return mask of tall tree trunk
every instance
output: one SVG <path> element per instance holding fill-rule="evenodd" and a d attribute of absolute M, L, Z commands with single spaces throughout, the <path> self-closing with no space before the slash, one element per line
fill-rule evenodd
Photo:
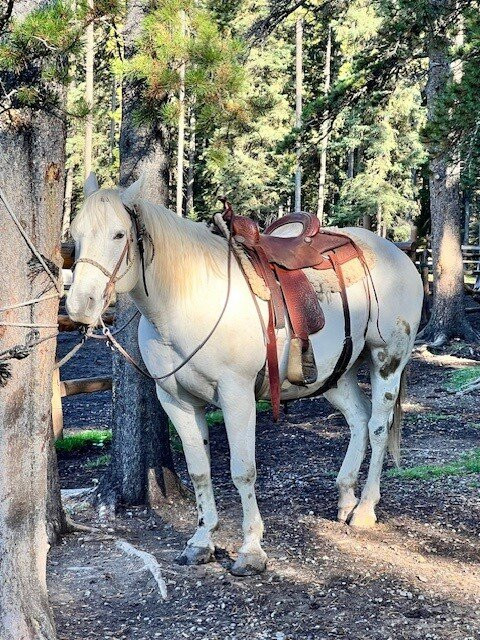
<path fill-rule="evenodd" d="M 191 216 L 194 212 L 194 203 L 193 199 L 194 185 L 195 161 L 196 155 L 196 122 L 194 106 L 192 104 L 190 108 L 189 125 L 188 163 L 187 183 L 186 200 L 186 215 Z"/>
<path fill-rule="evenodd" d="M 457 337 L 474 341 L 478 336 L 471 326 L 465 313 L 464 276 L 463 261 L 461 249 L 462 211 L 460 191 L 460 159 L 451 158 L 451 153 L 441 149 L 430 148 L 430 209 L 432 233 L 433 280 L 433 305 L 430 320 L 420 335 L 421 339 L 428 340 L 439 346 L 452 338 Z M 458 67 L 453 75 L 449 51 L 451 43 L 445 35 L 432 36 L 429 46 L 429 66 L 426 90 L 428 119 L 432 120 L 435 116 L 439 98 L 450 80 L 462 70 Z M 443 12 L 450 0 L 431 0 L 432 10 Z"/>
<path fill-rule="evenodd" d="M 111 464 L 100 483 L 97 495 L 101 513 L 107 516 L 113 516 L 117 507 L 121 505 L 149 504 L 155 506 L 162 498 L 178 495 L 180 485 L 175 474 L 169 440 L 168 420 L 156 396 L 155 383 L 141 375 L 119 355 L 115 354 L 113 360 L 113 433 Z M 141 98 L 143 88 L 141 84 L 129 80 L 124 82 L 122 96 L 122 121 L 120 141 L 120 183 L 125 186 L 144 173 L 146 180 L 146 198 L 158 203 L 167 204 L 169 165 L 165 151 L 166 131 L 161 123 L 135 125 L 134 114 Z M 148 3 L 131 0 L 127 4 L 127 15 L 124 38 L 126 60 L 133 55 L 140 27 Z M 135 359 L 141 362 L 137 336 L 138 319 L 128 325 L 121 335 L 122 341 Z M 118 295 L 116 310 L 116 322 L 121 327 L 135 312 L 135 307 L 127 295 Z"/>
<path fill-rule="evenodd" d="M 327 157 L 330 124 L 328 116 L 328 112 L 324 112 L 321 133 L 322 138 L 321 143 L 319 175 L 318 192 L 317 215 L 322 226 L 324 223 L 325 192 Z M 330 24 L 328 30 L 327 41 L 325 55 L 324 80 L 324 93 L 328 94 L 331 82 L 331 62 L 332 40 L 332 29 Z"/>
<path fill-rule="evenodd" d="M 176 199 L 176 207 L 177 215 L 183 216 L 183 194 L 184 160 L 185 132 L 185 62 L 182 62 L 179 69 L 180 86 L 179 89 L 179 104 L 178 127 L 177 162 L 177 176 Z M 183 39 L 186 34 L 186 14 L 184 10 L 180 10 L 181 28 L 181 35 Z"/>
<path fill-rule="evenodd" d="M 352 179 L 355 175 L 355 149 L 351 147 L 348 151 L 347 160 L 347 178 Z"/>
<path fill-rule="evenodd" d="M 64 199 L 63 215 L 62 226 L 62 241 L 66 241 L 69 235 L 69 232 L 71 220 L 72 200 L 73 188 L 73 170 L 70 166 L 66 172 L 65 182 Z"/>
<path fill-rule="evenodd" d="M 110 161 L 113 165 L 114 159 L 114 153 L 116 145 L 116 129 L 115 112 L 117 108 L 117 79 L 115 74 L 112 78 L 111 95 L 111 101 L 110 106 L 111 112 L 109 130 L 109 141 Z"/>
<path fill-rule="evenodd" d="M 94 82 L 94 29 L 93 20 L 86 26 L 86 54 L 85 65 L 86 71 L 85 100 L 89 111 L 88 112 L 85 123 L 85 137 L 84 164 L 85 176 L 88 176 L 92 169 L 93 143 L 93 126 Z M 87 5 L 91 12 L 94 6 L 94 0 L 87 0 Z"/>
<path fill-rule="evenodd" d="M 51 379 L 55 356 L 56 340 L 50 339 L 33 348 L 29 356 L 21 360 L 11 360 L 11 377 L 0 390 L 0 423 L 3 427 L 0 448 L 0 639 L 5 640 L 54 640 L 55 630 L 52 615 L 48 602 L 46 583 L 46 558 L 48 548 L 46 526 L 47 478 L 48 454 L 51 438 Z M 6 114 L 0 115 L 0 164 L 1 186 L 23 228 L 33 241 L 42 255 L 59 269 L 61 262 L 59 247 L 62 221 L 65 127 L 62 121 L 45 113 L 17 112 L 14 121 Z M 0 275 L 0 307 L 44 295 L 52 284 L 24 241 L 0 201 L 0 254 L 3 260 Z M 56 324 L 59 300 L 52 299 L 32 306 L 21 307 L 1 314 L 4 322 Z M 0 326 L 0 351 L 24 343 L 30 328 Z M 30 0 L 18 3 L 18 11 L 24 14 L 42 6 L 43 2 Z M 39 337 L 45 337 L 55 332 L 50 328 L 40 328 Z M 2 74 L 3 87 L 8 91 L 10 78 Z"/>
<path fill-rule="evenodd" d="M 302 127 L 302 104 L 303 82 L 303 18 L 298 18 L 296 22 L 296 57 L 295 55 L 296 69 L 295 83 L 296 91 L 296 114 L 295 125 L 298 130 Z M 295 212 L 301 211 L 302 205 L 302 197 L 301 193 L 302 187 L 301 147 L 301 137 L 300 130 L 297 133 L 297 163 L 295 177 Z"/>
<path fill-rule="evenodd" d="M 383 222 L 382 217 L 382 207 L 380 203 L 377 203 L 376 227 L 376 231 L 377 235 L 381 236 L 382 234 L 382 226 Z"/>

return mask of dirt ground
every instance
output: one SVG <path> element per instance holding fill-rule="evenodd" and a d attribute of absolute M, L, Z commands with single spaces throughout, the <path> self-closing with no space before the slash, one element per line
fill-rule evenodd
<path fill-rule="evenodd" d="M 116 639 L 293 640 L 340 638 L 379 640 L 422 639 L 480 639 L 480 473 L 413 481 L 388 475 L 388 464 L 382 482 L 382 499 L 378 509 L 379 525 L 370 532 L 357 531 L 336 522 L 336 495 L 334 481 L 348 442 L 348 428 L 323 398 L 292 403 L 288 414 L 275 426 L 268 412 L 258 415 L 258 471 L 257 494 L 266 529 L 264 547 L 269 556 L 268 572 L 254 578 L 235 578 L 227 570 L 241 542 L 241 506 L 229 477 L 228 448 L 222 424 L 211 428 L 213 475 L 220 520 L 217 561 L 201 567 L 180 567 L 173 561 L 192 531 L 196 520 L 193 504 L 168 505 L 159 513 L 149 513 L 141 509 L 129 509 L 111 525 L 104 525 L 99 532 L 68 535 L 61 545 L 51 550 L 49 561 L 49 587 L 61 640 Z M 460 397 L 445 390 L 451 370 L 475 364 L 466 357 L 417 353 L 410 367 L 403 444 L 403 466 L 443 463 L 479 446 L 480 426 L 478 393 Z M 67 399 L 64 419 L 68 428 L 103 427 L 109 424 L 110 396 L 105 393 Z M 86 455 L 59 459 L 63 487 L 93 486 L 104 469 L 83 467 L 104 452 L 91 451 Z M 168 587 L 168 600 L 162 600 L 152 576 L 141 569 L 141 563 L 121 553 L 114 544 L 119 537 L 156 556 Z M 81 360 L 62 373 L 63 378 L 105 373 L 109 368 L 108 354 L 95 343 Z M 96 525 L 93 510 L 78 501 L 68 503 L 78 522 Z M 177 454 L 178 469 L 186 480 L 183 455 Z M 66 350 L 74 338 L 66 336 L 60 350 Z"/>

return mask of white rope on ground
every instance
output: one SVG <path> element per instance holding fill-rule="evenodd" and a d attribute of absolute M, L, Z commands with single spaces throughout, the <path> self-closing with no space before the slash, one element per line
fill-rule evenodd
<path fill-rule="evenodd" d="M 147 570 L 151 573 L 155 580 L 159 589 L 161 595 L 165 600 L 167 597 L 167 589 L 166 584 L 162 576 L 160 566 L 155 557 L 151 554 L 135 547 L 123 539 L 116 540 L 116 547 L 129 556 L 139 558 L 143 563 L 143 569 Z"/>
<path fill-rule="evenodd" d="M 58 278 L 55 277 L 45 262 L 45 261 L 28 236 L 21 225 L 20 222 L 13 212 L 7 200 L 3 191 L 0 186 L 0 197 L 8 213 L 27 244 L 34 255 L 40 263 L 52 281 L 60 297 L 62 294 L 61 287 L 58 282 Z"/>

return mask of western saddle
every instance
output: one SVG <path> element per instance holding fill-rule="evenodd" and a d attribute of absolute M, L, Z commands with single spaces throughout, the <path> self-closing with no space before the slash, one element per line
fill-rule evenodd
<path fill-rule="evenodd" d="M 321 388 L 315 391 L 315 395 L 321 394 L 334 386 L 346 370 L 352 354 L 352 342 L 350 316 L 342 265 L 355 258 L 359 259 L 367 276 L 369 272 L 362 251 L 350 237 L 340 233 L 321 229 L 318 218 L 308 213 L 295 213 L 287 215 L 277 220 L 261 234 L 257 223 L 250 218 L 234 214 L 230 203 L 222 198 L 224 205 L 223 218 L 229 227 L 232 238 L 247 254 L 256 272 L 262 279 L 270 292 L 267 334 L 267 361 L 270 391 L 274 419 L 278 419 L 280 403 L 280 383 L 275 329 L 285 328 L 287 318 L 291 329 L 291 338 L 287 378 L 294 385 L 308 385 L 318 379 L 309 336 L 324 328 L 325 320 L 316 292 L 303 270 L 310 267 L 319 270 L 333 269 L 338 279 L 343 309 L 345 337 L 342 351 L 333 371 Z M 299 229 L 299 233 L 291 237 L 292 229 Z"/>

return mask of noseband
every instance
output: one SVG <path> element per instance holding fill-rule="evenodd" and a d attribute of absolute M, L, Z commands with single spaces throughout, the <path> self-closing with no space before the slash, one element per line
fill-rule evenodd
<path fill-rule="evenodd" d="M 123 261 L 127 256 L 127 264 L 128 262 L 130 244 L 133 240 L 133 233 L 130 229 L 130 235 L 127 239 L 121 254 L 112 272 L 108 271 L 105 267 L 95 260 L 88 258 L 80 258 L 76 260 L 72 268 L 73 269 L 80 263 L 86 263 L 95 267 L 103 273 L 108 279 L 103 296 L 106 301 L 106 305 L 108 306 L 110 298 L 116 283 L 124 277 L 129 271 L 134 263 L 133 258 L 129 263 L 125 271 L 120 275 L 117 274 Z M 147 237 L 152 247 L 152 251 L 154 251 L 153 241 L 150 235 L 146 230 L 144 225 L 140 220 L 139 216 L 134 206 L 131 208 L 124 206 L 135 228 L 136 241 L 139 252 L 141 262 L 143 283 L 146 295 L 149 296 L 146 284 L 145 269 L 145 260 L 144 237 Z"/>

